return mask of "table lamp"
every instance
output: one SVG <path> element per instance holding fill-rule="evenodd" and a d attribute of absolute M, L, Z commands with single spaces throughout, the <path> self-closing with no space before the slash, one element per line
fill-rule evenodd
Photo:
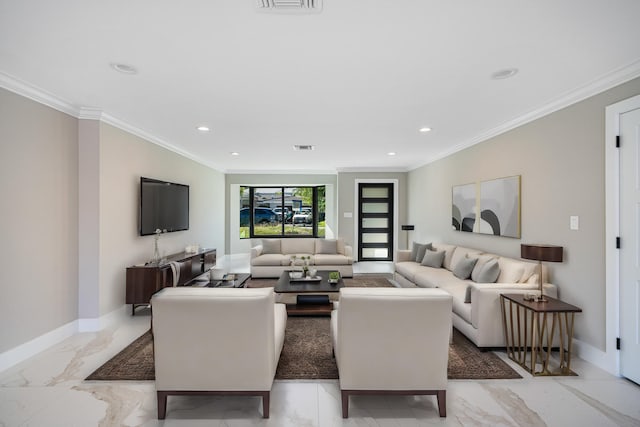
<path fill-rule="evenodd" d="M 544 298 L 543 291 L 542 261 L 555 262 L 563 262 L 563 247 L 561 246 L 533 244 L 521 244 L 521 258 L 538 261 L 539 265 L 539 289 L 540 295 L 536 302 L 547 302 L 548 300 Z"/>

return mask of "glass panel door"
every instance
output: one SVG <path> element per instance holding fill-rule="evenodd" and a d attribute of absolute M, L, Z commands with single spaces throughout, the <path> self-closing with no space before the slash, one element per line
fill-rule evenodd
<path fill-rule="evenodd" d="M 360 183 L 359 187 L 358 250 L 358 260 L 363 261 L 392 261 L 393 232 L 393 184 L 389 183 L 380 184 L 374 183 Z"/>

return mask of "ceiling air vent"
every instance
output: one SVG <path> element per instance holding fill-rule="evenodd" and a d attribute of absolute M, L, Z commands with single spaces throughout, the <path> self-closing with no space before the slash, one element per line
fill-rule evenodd
<path fill-rule="evenodd" d="M 315 148 L 315 146 L 311 145 L 294 145 L 293 147 L 295 151 L 313 151 Z"/>
<path fill-rule="evenodd" d="M 322 10 L 322 0 L 257 0 L 257 5 L 259 9 L 263 11 L 284 12 L 289 12 L 316 13 Z"/>

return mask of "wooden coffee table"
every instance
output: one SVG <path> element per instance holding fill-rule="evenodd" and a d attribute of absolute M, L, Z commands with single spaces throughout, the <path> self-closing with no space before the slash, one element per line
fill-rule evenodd
<path fill-rule="evenodd" d="M 291 279 L 289 275 L 289 271 L 284 271 L 281 275 L 274 289 L 276 293 L 292 293 L 301 294 L 302 300 L 305 297 L 324 296 L 333 293 L 339 292 L 339 289 L 345 285 L 341 277 L 335 285 L 328 280 L 330 271 L 319 271 L 315 275 L 320 277 L 320 280 L 313 280 Z M 330 300 L 328 303 L 315 303 L 287 304 L 287 313 L 291 315 L 330 315 L 333 308 L 333 304 Z"/>

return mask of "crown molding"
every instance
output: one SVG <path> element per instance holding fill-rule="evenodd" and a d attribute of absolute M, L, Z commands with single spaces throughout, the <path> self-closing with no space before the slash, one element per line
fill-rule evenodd
<path fill-rule="evenodd" d="M 254 170 L 246 169 L 248 170 L 238 169 L 227 169 L 223 171 L 226 174 L 234 174 L 257 175 L 336 175 L 336 170 L 267 170 Z"/>
<path fill-rule="evenodd" d="M 95 120 L 102 120 L 103 116 L 103 114 L 102 110 L 96 108 L 88 107 L 81 107 L 78 113 L 77 117 L 78 119 Z"/>
<path fill-rule="evenodd" d="M 77 118 L 81 109 L 71 102 L 63 99 L 43 89 L 19 79 L 4 72 L 0 71 L 0 87 L 37 102 Z"/>
<path fill-rule="evenodd" d="M 521 126 L 598 94 L 629 81 L 640 76 L 640 59 L 631 63 L 606 74 L 545 104 L 538 108 L 515 118 L 489 130 L 473 138 L 458 144 L 447 150 L 441 152 L 431 157 L 428 161 L 417 164 L 409 168 L 410 171 L 429 164 L 447 157 L 472 146 L 483 142 Z"/>
<path fill-rule="evenodd" d="M 379 167 L 378 168 L 374 167 L 346 167 L 344 168 L 337 168 L 338 173 L 405 173 L 413 169 L 406 167 L 395 167 L 391 168 Z"/>
<path fill-rule="evenodd" d="M 132 125 L 125 121 L 117 118 L 107 113 L 102 113 L 101 118 L 101 122 L 108 124 L 138 137 L 152 143 L 160 146 L 166 149 L 205 166 L 215 170 L 220 171 L 220 169 L 213 164 L 202 159 L 196 156 L 191 153 L 176 146 L 163 139 L 156 136 L 144 130 Z"/>

